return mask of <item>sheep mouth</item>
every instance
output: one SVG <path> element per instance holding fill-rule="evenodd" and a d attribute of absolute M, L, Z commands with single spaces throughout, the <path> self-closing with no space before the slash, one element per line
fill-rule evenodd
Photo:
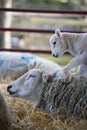
<path fill-rule="evenodd" d="M 10 96 L 11 95 L 14 95 L 18 93 L 18 91 L 12 92 L 13 91 L 9 91 Z"/>

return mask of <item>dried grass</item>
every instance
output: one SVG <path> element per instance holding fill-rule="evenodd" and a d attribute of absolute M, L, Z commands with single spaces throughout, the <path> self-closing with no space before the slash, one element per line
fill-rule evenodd
<path fill-rule="evenodd" d="M 49 114 L 44 112 L 40 112 L 38 109 L 34 109 L 33 104 L 32 102 L 19 98 L 15 98 L 11 99 L 9 96 L 9 95 L 6 91 L 6 87 L 7 85 L 5 84 L 1 84 L 1 88 L 0 86 L 2 92 L 5 96 L 7 101 L 12 115 L 13 129 L 14 130 L 87 130 L 87 120 L 85 119 L 81 119 L 81 117 L 80 116 L 70 115 L 65 115 L 64 112 L 65 111 L 63 107 L 63 114 L 58 115 L 58 112 L 57 111 L 53 111 L 53 112 Z"/>

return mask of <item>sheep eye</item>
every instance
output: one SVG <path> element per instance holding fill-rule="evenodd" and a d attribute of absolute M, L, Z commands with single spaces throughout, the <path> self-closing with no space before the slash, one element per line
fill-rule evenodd
<path fill-rule="evenodd" d="M 27 80 L 31 78 L 32 77 L 37 77 L 34 75 L 29 75 L 27 78 Z"/>
<path fill-rule="evenodd" d="M 56 43 L 56 42 L 57 41 L 53 42 L 54 47 Z"/>
<path fill-rule="evenodd" d="M 29 75 L 29 79 L 31 77 L 37 77 L 34 75 Z"/>

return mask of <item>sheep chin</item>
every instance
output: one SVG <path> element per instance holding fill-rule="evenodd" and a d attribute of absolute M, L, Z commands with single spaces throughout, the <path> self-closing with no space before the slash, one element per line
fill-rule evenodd
<path fill-rule="evenodd" d="M 11 94 L 10 93 L 10 97 L 11 99 L 15 97 L 19 97 L 18 94 L 19 96 L 18 92 L 16 92 Z"/>

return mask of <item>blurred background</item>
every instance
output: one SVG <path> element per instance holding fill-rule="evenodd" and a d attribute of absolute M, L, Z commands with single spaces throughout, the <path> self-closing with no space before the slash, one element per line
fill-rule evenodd
<path fill-rule="evenodd" d="M 54 29 L 59 28 L 62 30 L 66 30 L 77 31 L 75 30 L 82 31 L 87 31 L 87 17 L 86 15 L 64 14 L 50 14 L 44 13 L 46 14 L 40 13 L 29 13 L 7 12 L 0 12 L 0 27 L 5 27 L 10 28 L 8 27 L 17 28 L 24 28 L 39 29 L 43 29 L 56 30 Z M 49 41 L 49 39 L 52 34 L 44 33 L 33 33 L 15 32 L 7 32 L 0 31 L 0 47 L 11 48 L 33 49 L 50 50 Z M 87 0 L 30 0 L 0 0 L 0 7 L 13 8 L 18 8 L 33 9 L 31 8 L 38 9 L 43 9 L 62 10 L 84 10 L 82 11 L 87 10 Z M 69 60 L 69 57 L 68 58 Z"/>

